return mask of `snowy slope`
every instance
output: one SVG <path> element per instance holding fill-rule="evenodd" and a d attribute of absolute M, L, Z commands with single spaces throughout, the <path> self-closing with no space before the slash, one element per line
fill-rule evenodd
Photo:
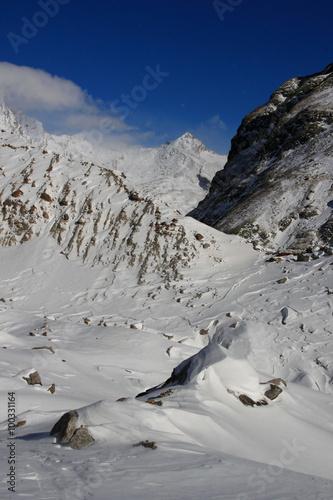
<path fill-rule="evenodd" d="M 8 434 L 8 392 L 15 392 L 16 423 L 26 422 L 14 430 L 17 472 L 14 498 L 61 499 L 131 499 L 162 498 L 246 500 L 331 500 L 333 493 L 332 456 L 333 444 L 333 334 L 332 325 L 333 259 L 320 251 L 316 260 L 298 263 L 293 255 L 272 258 L 257 252 L 239 236 L 227 235 L 179 213 L 150 194 L 133 193 L 134 185 L 119 172 L 81 157 L 69 141 L 61 153 L 23 138 L 22 133 L 7 129 L 2 135 L 1 160 L 2 246 L 0 250 L 0 330 L 1 396 L 0 434 L 5 451 L 2 455 L 0 489 L 2 498 L 10 498 L 6 475 L 10 471 L 5 443 L 13 437 Z M 78 411 L 78 425 L 86 425 L 95 442 L 84 450 L 74 450 L 60 444 L 49 433 L 59 418 L 70 409 Z M 265 397 L 270 380 L 282 377 L 288 385 L 274 401 Z M 193 138 L 184 137 L 153 155 L 190 147 L 192 156 Z M 190 359 L 192 364 L 182 383 L 166 381 Z M 261 406 L 245 406 L 239 399 L 240 394 L 268 404 Z M 24 378 L 38 370 L 43 385 L 29 385 Z M 156 442 L 156 450 L 135 445 L 146 440 Z M 136 397 L 155 386 L 161 387 L 145 396 Z M 39 197 L 46 191 L 52 201 Z M 12 196 L 19 189 L 23 194 Z"/>

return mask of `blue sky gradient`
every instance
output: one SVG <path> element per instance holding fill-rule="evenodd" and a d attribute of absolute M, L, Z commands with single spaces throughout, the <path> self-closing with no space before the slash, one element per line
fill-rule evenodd
<path fill-rule="evenodd" d="M 36 69 L 72 82 L 84 92 L 89 110 L 80 108 L 80 113 L 115 119 L 114 125 L 101 127 L 106 133 L 119 135 L 125 142 L 153 146 L 175 139 L 187 131 L 194 134 L 210 148 L 224 155 L 228 152 L 232 138 L 245 115 L 268 100 L 271 93 L 287 79 L 320 71 L 332 61 L 332 33 L 333 3 L 329 0 L 281 0 L 277 2 L 269 0 L 227 0 L 223 1 L 199 0 L 159 0 L 154 2 L 146 0 L 98 0 L 94 2 L 85 0 L 2 0 L 0 61 Z M 48 132 L 69 133 L 80 132 L 80 120 L 71 118 L 62 126 L 65 109 L 50 109 L 26 102 L 23 97 L 16 102 L 13 95 L 9 103 L 42 120 Z M 8 84 L 7 67 L 0 65 L 1 86 L 14 85 L 12 79 Z M 84 126 L 101 128 L 95 119 Z M 163 75 L 154 79 L 148 76 L 151 70 Z M 126 111 L 118 111 L 125 98 Z M 71 111 L 68 104 L 66 119 Z"/>

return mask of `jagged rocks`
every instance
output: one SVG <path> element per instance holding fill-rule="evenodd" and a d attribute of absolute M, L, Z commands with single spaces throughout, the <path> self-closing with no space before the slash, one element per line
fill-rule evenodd
<path fill-rule="evenodd" d="M 294 78 L 285 83 L 273 93 L 269 101 L 252 112 L 244 118 L 233 140 L 226 167 L 215 175 L 208 195 L 189 215 L 221 231 L 238 235 L 251 241 L 256 248 L 264 247 L 274 249 L 283 248 L 303 253 L 308 246 L 316 247 L 326 243 L 332 244 L 332 224 L 328 218 L 332 216 L 327 208 L 332 206 L 331 186 L 333 182 L 331 159 L 333 151 L 333 64 L 320 73 L 304 77 Z"/>
<path fill-rule="evenodd" d="M 87 428 L 82 426 L 78 428 L 75 425 L 75 423 L 78 418 L 78 413 L 75 411 L 69 411 L 63 415 L 53 427 L 50 432 L 51 436 L 58 434 L 56 439 L 58 443 L 66 444 L 70 447 L 74 449 L 81 449 L 93 443 L 95 441 L 89 433 Z"/>
<path fill-rule="evenodd" d="M 61 443 L 65 443 L 69 441 L 73 434 L 76 429 L 74 423 L 78 417 L 78 413 L 75 411 L 69 411 L 63 415 L 53 427 L 50 432 L 51 436 L 58 434 L 57 438 L 57 442 Z"/>
<path fill-rule="evenodd" d="M 57 443 L 61 443 L 65 444 L 74 450 L 80 450 L 83 448 L 85 448 L 94 442 L 94 438 L 89 434 L 87 427 L 82 426 L 78 428 L 74 425 L 79 416 L 77 412 L 71 410 L 63 415 L 58 421 L 51 429 L 50 436 L 57 434 Z"/>

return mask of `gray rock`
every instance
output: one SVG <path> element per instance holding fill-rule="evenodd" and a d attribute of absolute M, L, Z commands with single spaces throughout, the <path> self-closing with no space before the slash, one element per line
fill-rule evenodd
<path fill-rule="evenodd" d="M 89 434 L 88 428 L 82 426 L 81 427 L 75 430 L 72 436 L 68 442 L 67 446 L 73 449 L 82 449 L 88 446 L 94 442 L 94 441 L 93 437 Z"/>
<path fill-rule="evenodd" d="M 57 438 L 57 442 L 65 444 L 73 449 L 81 449 L 93 443 L 95 441 L 89 433 L 87 428 L 83 426 L 79 428 L 75 427 L 75 423 L 78 417 L 78 413 L 75 411 L 69 411 L 62 416 L 54 426 L 49 434 L 52 436 L 58 434 Z"/>
<path fill-rule="evenodd" d="M 78 417 L 77 411 L 69 411 L 63 415 L 53 427 L 50 433 L 51 436 L 58 434 L 57 438 L 57 442 L 62 443 L 68 443 L 71 438 L 76 430 L 75 423 Z"/>

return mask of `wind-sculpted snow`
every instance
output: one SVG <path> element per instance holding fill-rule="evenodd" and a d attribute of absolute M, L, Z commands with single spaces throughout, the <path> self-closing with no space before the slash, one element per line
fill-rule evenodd
<path fill-rule="evenodd" d="M 16 416 L 11 430 L 15 444 L 17 472 L 16 495 L 40 499 L 161 499 L 290 500 L 331 500 L 332 496 L 333 310 L 333 258 L 321 250 L 297 260 L 296 254 L 270 255 L 256 251 L 241 237 L 223 233 L 177 212 L 143 185 L 138 187 L 126 174 L 104 162 L 101 151 L 90 151 L 83 139 L 45 137 L 47 142 L 40 148 L 38 126 L 30 123 L 38 136 L 38 144 L 17 128 L 17 117 L 3 113 L 1 157 L 0 338 L 0 435 L 4 444 L 8 442 L 8 393 Z M 92 444 L 81 450 L 72 450 L 49 433 L 61 416 L 72 410 L 79 415 L 75 425 L 87 431 Z M 151 155 L 179 159 L 187 150 L 190 160 L 181 165 L 199 165 L 191 156 L 206 154 L 203 146 L 186 135 Z M 8 498 L 6 475 L 10 473 L 7 454 L 3 454 L 0 497 Z M 151 172 L 155 181 L 166 171 L 165 179 L 173 174 L 172 161 Z"/>

